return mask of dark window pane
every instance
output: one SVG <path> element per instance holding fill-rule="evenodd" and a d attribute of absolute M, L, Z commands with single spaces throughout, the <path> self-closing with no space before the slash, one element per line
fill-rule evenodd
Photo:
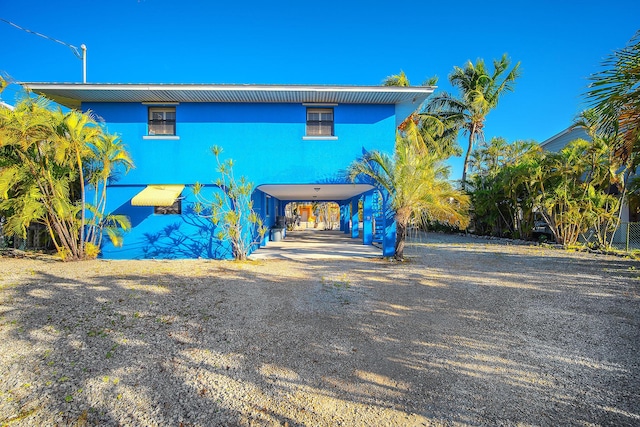
<path fill-rule="evenodd" d="M 154 213 L 157 214 L 162 215 L 181 214 L 181 200 L 177 199 L 172 206 L 155 206 L 154 209 Z"/>
<path fill-rule="evenodd" d="M 176 115 L 175 108 L 168 107 L 158 108 L 149 108 L 149 114 L 148 131 L 149 135 L 175 135 Z"/>
<path fill-rule="evenodd" d="M 309 136 L 333 136 L 333 109 L 307 109 L 307 129 L 306 134 Z"/>

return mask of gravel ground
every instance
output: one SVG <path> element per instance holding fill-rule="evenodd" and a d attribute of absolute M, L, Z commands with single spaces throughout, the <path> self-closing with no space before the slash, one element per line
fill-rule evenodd
<path fill-rule="evenodd" d="M 21 426 L 48 425 L 276 426 L 549 425 L 640 425 L 640 264 L 627 259 L 435 234 L 428 237 L 428 243 L 409 246 L 410 261 L 396 264 L 382 259 L 232 262 L 188 261 L 99 261 L 65 264 L 46 259 L 0 259 L 0 425 Z"/>

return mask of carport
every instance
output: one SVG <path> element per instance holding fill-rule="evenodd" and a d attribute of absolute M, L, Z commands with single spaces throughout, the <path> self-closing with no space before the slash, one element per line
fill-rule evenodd
<path fill-rule="evenodd" d="M 340 208 L 340 231 L 311 230 L 295 240 L 296 231 L 287 233 L 287 238 L 280 242 L 269 242 L 254 253 L 256 257 L 272 248 L 280 248 L 290 254 L 295 251 L 314 257 L 325 251 L 324 258 L 330 251 L 343 257 L 350 253 L 355 256 L 353 249 L 341 250 L 345 245 L 357 245 L 366 248 L 362 253 L 389 256 L 393 255 L 395 239 L 395 225 L 392 219 L 387 218 L 384 214 L 383 202 L 379 192 L 370 184 L 334 183 L 313 183 L 309 184 L 262 184 L 255 188 L 280 201 L 278 211 L 283 217 L 286 204 L 290 202 L 335 202 Z M 358 205 L 362 200 L 362 221 L 360 220 Z M 361 233 L 358 225 L 362 222 Z M 315 237 L 308 233 L 318 233 Z M 291 246 L 286 245 L 291 242 Z"/>

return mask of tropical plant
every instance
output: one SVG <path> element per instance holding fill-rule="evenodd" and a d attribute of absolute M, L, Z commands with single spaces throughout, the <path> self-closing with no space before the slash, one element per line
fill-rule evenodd
<path fill-rule="evenodd" d="M 557 242 L 566 245 L 575 245 L 580 236 L 590 232 L 600 246 L 607 247 L 619 220 L 619 213 L 625 190 L 626 175 L 613 160 L 611 145 L 604 139 L 597 136 L 591 124 L 592 112 L 586 112 L 582 114 L 583 124 L 592 138 L 592 142 L 580 139 L 572 141 L 559 152 L 543 152 L 536 143 L 520 141 L 509 144 L 502 138 L 493 138 L 488 144 L 482 142 L 472 157 L 470 178 L 468 188 L 472 196 L 474 228 L 477 233 L 529 238 L 538 214 L 545 221 Z"/>
<path fill-rule="evenodd" d="M 27 98 L 17 104 L 14 110 L 0 109 L 0 210 L 7 219 L 3 227 L 5 233 L 25 237 L 29 225 L 33 222 L 45 225 L 60 257 L 65 260 L 78 260 L 97 255 L 98 249 L 94 241 L 87 240 L 85 211 L 97 212 L 95 208 L 86 202 L 85 173 L 90 162 L 96 161 L 93 145 L 106 133 L 96 122 L 87 115 L 74 111 L 63 113 L 60 109 L 53 111 L 49 108 L 49 102 L 42 98 Z M 111 236 L 115 227 L 129 225 L 124 218 L 111 217 L 100 225 Z M 92 245 L 87 253 L 85 249 L 88 244 Z"/>
<path fill-rule="evenodd" d="M 538 167 L 542 149 L 536 144 L 528 141 L 516 141 L 510 145 L 504 138 L 495 137 L 488 142 L 481 142 L 478 147 L 472 154 L 470 164 L 471 173 L 467 187 L 472 199 L 472 218 L 474 231 L 479 234 L 525 238 L 529 238 L 534 226 L 533 188 L 530 177 Z"/>
<path fill-rule="evenodd" d="M 129 154 L 126 150 L 119 136 L 101 133 L 92 142 L 90 146 L 92 153 L 87 167 L 88 171 L 87 181 L 93 190 L 94 199 L 90 208 L 92 215 L 87 225 L 86 241 L 95 247 L 100 248 L 105 231 L 111 240 L 117 246 L 121 246 L 123 237 L 122 232 L 130 229 L 131 225 L 127 217 L 123 215 L 106 214 L 107 186 L 111 180 L 117 179 L 120 174 L 126 174 L 133 166 L 133 162 Z"/>
<path fill-rule="evenodd" d="M 407 87 L 411 85 L 404 71 L 401 70 L 399 74 L 386 77 L 383 82 L 383 86 L 394 86 Z"/>
<path fill-rule="evenodd" d="M 237 260 L 245 260 L 253 249 L 262 239 L 267 230 L 262 221 L 253 209 L 253 202 L 251 198 L 253 191 L 253 185 L 243 176 L 236 180 L 233 170 L 234 162 L 230 159 L 223 161 L 219 158 L 223 151 L 221 147 L 215 146 L 210 148 L 216 160 L 217 166 L 216 170 L 221 176 L 215 181 L 216 187 L 221 191 L 213 193 L 210 199 L 203 195 L 204 186 L 197 182 L 192 189 L 194 194 L 198 200 L 194 206 L 194 211 L 197 215 L 209 218 L 216 227 L 218 240 L 228 241 L 231 247 L 231 256 Z"/>
<path fill-rule="evenodd" d="M 595 112 L 597 122 L 598 134 L 608 136 L 619 136 L 614 147 L 615 151 L 615 156 L 622 164 L 627 164 L 634 170 L 640 161 L 637 155 L 640 150 L 640 31 L 638 31 L 624 48 L 617 50 L 602 62 L 603 70 L 590 76 L 591 82 L 586 96 Z"/>
<path fill-rule="evenodd" d="M 449 121 L 453 123 L 463 123 L 462 129 L 468 133 L 468 145 L 463 165 L 462 185 L 465 186 L 469 161 L 475 143 L 484 140 L 484 129 L 486 117 L 498 104 L 499 100 L 505 93 L 514 90 L 515 80 L 520 76 L 519 61 L 509 70 L 511 63 L 506 54 L 501 59 L 493 61 L 493 71 L 489 70 L 482 59 L 477 60 L 475 64 L 469 60 L 462 69 L 456 66 L 449 77 L 450 83 L 460 91 L 459 97 L 443 92 L 435 96 L 430 100 L 426 112 L 437 117 L 442 121 Z"/>
<path fill-rule="evenodd" d="M 407 87 L 411 86 L 410 82 L 408 78 L 402 69 L 399 74 L 387 76 L 383 81 L 383 86 L 392 86 Z M 434 86 L 437 84 L 438 78 L 437 76 L 433 76 L 426 79 L 422 84 L 422 86 Z"/>
<path fill-rule="evenodd" d="M 367 179 L 371 180 L 390 197 L 391 208 L 394 213 L 397 229 L 395 247 L 395 259 L 403 260 L 408 227 L 411 221 L 424 224 L 429 220 L 455 225 L 462 228 L 466 227 L 468 223 L 467 211 L 469 203 L 468 196 L 455 189 L 448 180 L 448 168 L 443 163 L 443 158 L 439 152 L 427 150 L 422 142 L 415 136 L 420 133 L 412 131 L 398 136 L 393 157 L 385 153 L 377 151 L 368 152 L 359 160 L 351 164 L 348 170 L 348 175 L 353 182 Z"/>
<path fill-rule="evenodd" d="M 431 151 L 437 151 L 444 157 L 457 156 L 461 155 L 461 150 L 456 140 L 460 127 L 463 125 L 458 116 L 439 116 L 427 112 L 432 109 L 429 104 L 431 98 L 429 98 L 426 105 L 421 105 L 415 112 L 410 115 L 400 124 L 399 129 L 400 133 L 419 133 L 416 135 L 408 135 L 408 138 L 416 138 Z M 383 82 L 383 86 L 410 86 L 410 82 L 405 73 L 402 71 L 397 75 L 392 75 L 387 77 Z M 426 79 L 421 86 L 436 86 L 439 78 L 435 75 Z M 410 126 L 411 123 L 417 126 Z"/>
<path fill-rule="evenodd" d="M 55 151 L 55 161 L 59 164 L 70 162 L 75 163 L 72 168 L 77 172 L 80 189 L 80 216 L 78 248 L 78 258 L 84 258 L 85 245 L 86 205 L 86 198 L 84 168 L 84 163 L 90 158 L 93 153 L 91 145 L 98 137 L 103 132 L 88 114 L 81 113 L 75 110 L 64 113 L 59 109 L 53 112 L 53 123 L 55 124 L 56 136 L 54 143 L 57 147 Z"/>

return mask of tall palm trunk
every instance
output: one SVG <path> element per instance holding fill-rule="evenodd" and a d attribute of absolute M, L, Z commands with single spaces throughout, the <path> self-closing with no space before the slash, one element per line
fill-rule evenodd
<path fill-rule="evenodd" d="M 472 150 L 473 150 L 473 144 L 479 129 L 478 123 L 472 122 L 470 130 L 469 128 L 468 148 L 466 151 L 463 167 L 463 173 L 461 182 L 463 190 L 465 188 L 469 162 Z"/>
<path fill-rule="evenodd" d="M 407 233 L 407 229 L 410 217 L 410 210 L 406 208 L 398 210 L 395 215 L 396 223 L 396 232 L 395 255 L 395 259 L 402 261 L 404 258 L 404 250 L 406 242 Z"/>
<path fill-rule="evenodd" d="M 79 175 L 81 192 L 81 215 L 80 232 L 80 236 L 78 252 L 80 258 L 84 258 L 85 236 L 85 224 L 86 220 L 85 213 L 86 204 L 85 189 L 84 176 L 82 160 L 80 154 L 79 150 L 76 150 L 76 160 L 77 162 Z"/>

